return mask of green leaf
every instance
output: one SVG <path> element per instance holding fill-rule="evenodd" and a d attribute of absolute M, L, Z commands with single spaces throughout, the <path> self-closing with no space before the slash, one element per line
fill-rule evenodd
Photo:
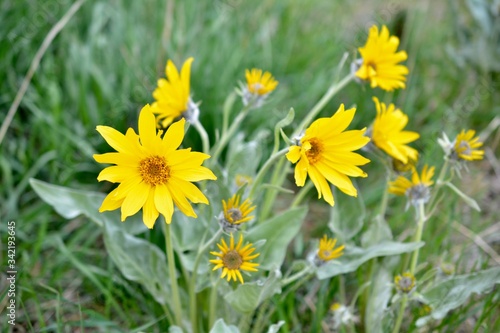
<path fill-rule="evenodd" d="M 382 265 L 381 265 L 374 277 L 370 295 L 368 299 L 367 308 L 366 307 L 365 327 L 369 327 L 371 333 L 384 333 L 382 319 L 387 312 L 387 306 L 392 294 L 392 288 L 391 283 L 392 277 L 388 270 Z"/>
<path fill-rule="evenodd" d="M 364 263 L 373 258 L 380 257 L 398 255 L 411 252 L 423 246 L 425 242 L 411 243 L 403 243 L 387 241 L 364 249 L 355 247 L 353 248 L 347 247 L 344 255 L 340 258 L 330 263 L 328 263 L 318 268 L 317 275 L 319 279 L 324 279 L 354 271 Z"/>
<path fill-rule="evenodd" d="M 363 226 L 366 214 L 366 210 L 362 198 L 358 197 L 359 198 L 349 198 L 349 200 L 338 200 L 334 206 L 330 208 L 330 220 L 328 224 L 330 228 L 341 242 L 344 243 L 352 239 L 360 231 Z"/>
<path fill-rule="evenodd" d="M 468 196 L 451 183 L 449 182 L 445 182 L 444 184 L 450 188 L 457 194 L 459 195 L 464 202 L 472 208 L 479 212 L 482 210 L 480 208 L 476 201 Z"/>
<path fill-rule="evenodd" d="M 227 178 L 228 182 L 233 182 L 237 174 L 245 175 L 252 177 L 256 174 L 256 170 L 261 160 L 262 150 L 257 139 L 249 142 L 244 142 L 244 136 L 241 134 L 233 138 L 229 147 L 227 158 Z"/>
<path fill-rule="evenodd" d="M 104 194 L 97 192 L 83 191 L 55 185 L 34 179 L 30 179 L 30 183 L 35 192 L 39 195 L 41 199 L 53 207 L 57 213 L 67 219 L 72 219 L 80 215 L 84 215 L 101 227 L 105 224 L 112 224 L 120 227 L 131 234 L 139 234 L 148 230 L 142 221 L 142 214 L 137 214 L 129 218 L 123 223 L 120 222 L 120 210 L 109 212 L 100 213 L 99 208 L 105 196 Z"/>
<path fill-rule="evenodd" d="M 474 273 L 453 277 L 436 284 L 421 294 L 433 310 L 430 315 L 417 320 L 417 326 L 424 326 L 429 320 L 434 319 L 438 320 L 444 318 L 448 312 L 459 307 L 466 302 L 472 293 L 482 294 L 491 290 L 495 284 L 500 283 L 500 267 L 496 267 L 489 269 Z"/>
<path fill-rule="evenodd" d="M 278 215 L 255 226 L 248 231 L 246 238 L 248 241 L 253 242 L 263 239 L 267 240 L 265 244 L 260 251 L 260 255 L 257 260 L 260 264 L 259 269 L 269 270 L 281 267 L 287 251 L 287 247 L 299 231 L 307 212 L 307 207 L 297 207 L 286 211 Z"/>
<path fill-rule="evenodd" d="M 209 333 L 240 333 L 239 329 L 235 326 L 231 325 L 227 325 L 224 321 L 224 319 L 220 318 L 215 322 L 213 327 L 212 328 Z"/>
<path fill-rule="evenodd" d="M 104 239 L 107 251 L 113 261 L 127 279 L 141 283 L 156 300 L 161 304 L 168 304 L 171 300 L 171 294 L 168 282 L 169 275 L 165 255 L 158 247 L 145 240 L 136 237 L 127 233 L 121 227 L 111 224 L 104 224 Z"/>
<path fill-rule="evenodd" d="M 376 245 L 386 241 L 391 241 L 393 238 L 392 232 L 387 222 L 381 215 L 377 215 L 367 229 L 362 235 L 361 239 L 361 243 L 363 247 L 368 247 Z"/>
<path fill-rule="evenodd" d="M 248 313 L 255 310 L 262 302 L 277 293 L 281 293 L 281 284 L 275 272 L 271 272 L 268 278 L 264 282 L 258 281 L 239 285 L 236 290 L 226 294 L 225 299 L 231 306 L 234 309 L 243 313 Z"/>
<path fill-rule="evenodd" d="M 289 139 L 281 129 L 289 125 L 293 122 L 295 114 L 294 109 L 292 108 L 291 107 L 286 117 L 281 120 L 275 125 L 274 134 L 274 135 L 275 148 L 276 152 L 279 146 L 279 140 L 280 132 L 283 137 L 286 143 L 287 141 L 287 144 L 290 140 Z"/>
<path fill-rule="evenodd" d="M 170 326 L 168 332 L 169 333 L 183 333 L 183 330 L 178 326 Z"/>

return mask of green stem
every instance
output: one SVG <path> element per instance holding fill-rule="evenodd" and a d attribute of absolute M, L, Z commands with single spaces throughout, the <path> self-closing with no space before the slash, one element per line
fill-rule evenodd
<path fill-rule="evenodd" d="M 192 325 L 193 333 L 196 333 L 198 328 L 197 323 L 197 305 L 196 294 L 195 290 L 196 286 L 197 272 L 200 261 L 203 254 L 207 249 L 210 246 L 219 238 L 222 233 L 222 229 L 219 229 L 210 240 L 209 240 L 202 246 L 198 252 L 194 263 L 192 275 L 189 284 L 190 311 L 190 318 Z"/>
<path fill-rule="evenodd" d="M 393 330 L 392 332 L 395 333 L 399 333 L 400 328 L 402 323 L 404 314 L 407 304 L 408 298 L 406 294 L 404 295 L 403 295 L 399 310 L 398 316 Z"/>
<path fill-rule="evenodd" d="M 310 274 L 304 276 L 299 280 L 295 283 L 291 287 L 281 294 L 281 296 L 278 302 L 278 304 L 283 304 L 288 294 L 289 294 L 296 291 L 297 290 L 306 282 L 312 277 L 314 276 L 314 274 Z M 264 322 L 269 322 L 270 317 L 272 316 L 276 309 L 276 307 L 273 307 L 273 308 L 268 311 L 267 311 Z M 261 331 L 258 331 L 254 330 L 254 331 L 259 332 Z"/>
<path fill-rule="evenodd" d="M 436 181 L 436 185 L 434 185 L 433 193 L 430 200 L 429 201 L 429 207 L 433 208 L 434 205 L 434 201 L 437 197 L 439 190 L 444 184 L 444 177 L 445 179 L 447 172 L 448 174 L 448 168 L 450 164 L 449 159 L 445 158 L 443 166 Z"/>
<path fill-rule="evenodd" d="M 162 308 L 163 309 L 167 319 L 169 322 L 169 324 L 173 324 L 174 322 L 173 316 L 172 315 L 170 311 L 166 305 L 165 304 L 161 304 Z"/>
<path fill-rule="evenodd" d="M 292 208 L 298 206 L 302 201 L 307 194 L 313 186 L 312 180 L 303 187 L 301 189 L 296 196 L 290 207 Z"/>
<path fill-rule="evenodd" d="M 385 220 L 385 214 L 387 209 L 389 193 L 388 188 L 389 190 L 389 182 L 391 178 L 391 170 L 386 166 L 387 171 L 386 176 L 386 181 L 383 196 L 381 202 L 379 213 L 377 217 L 376 223 L 379 223 L 379 226 L 382 225 Z M 363 294 L 362 313 L 366 313 L 367 303 L 370 296 L 372 283 L 365 290 Z M 377 263 L 378 259 L 374 258 L 369 261 L 368 266 L 368 281 L 373 281 L 375 263 Z M 380 238 L 377 231 L 376 239 Z M 375 230 L 380 230 L 380 227 Z"/>
<path fill-rule="evenodd" d="M 269 303 L 270 305 L 270 300 L 266 300 L 261 306 L 258 313 L 257 318 L 253 327 L 252 332 L 262 332 L 263 330 L 264 324 L 267 320 L 264 320 L 266 312 L 267 313 L 268 313 Z M 247 318 L 246 322 L 248 322 L 250 318 Z"/>
<path fill-rule="evenodd" d="M 305 276 L 314 274 L 314 270 L 309 266 L 306 266 L 304 269 L 287 278 L 282 280 L 281 285 L 283 287 L 284 287 L 289 284 L 298 280 Z"/>
<path fill-rule="evenodd" d="M 391 173 L 389 169 L 387 172 L 386 180 L 386 184 L 382 199 L 379 215 L 382 220 L 385 220 L 385 214 L 387 209 L 388 201 L 389 188 L 389 184 L 391 177 Z"/>
<path fill-rule="evenodd" d="M 265 220 L 268 216 L 273 206 L 274 201 L 278 191 L 274 189 L 268 188 L 265 191 L 264 199 L 261 206 L 260 211 L 258 222 L 259 223 Z M 282 178 L 284 178 L 286 174 L 286 170 L 283 166 L 286 161 L 286 157 L 281 157 L 275 167 L 272 175 L 270 184 L 274 185 L 278 185 L 278 183 L 283 183 Z"/>
<path fill-rule="evenodd" d="M 418 206 L 418 219 L 417 232 L 415 236 L 415 242 L 420 242 L 422 238 L 423 229 L 425 221 L 425 216 L 424 203 L 420 202 Z M 416 267 L 418 260 L 419 252 L 420 248 L 418 248 L 413 252 L 410 267 L 410 273 L 413 275 L 415 272 Z"/>
<path fill-rule="evenodd" d="M 224 132 L 220 139 L 213 148 L 213 152 L 211 161 L 215 162 L 218 158 L 227 144 L 230 138 L 232 138 L 239 126 L 246 116 L 249 109 L 248 107 L 244 107 L 233 121 L 227 132 Z"/>
<path fill-rule="evenodd" d="M 173 304 L 175 318 L 175 322 L 177 326 L 182 327 L 182 310 L 179 291 L 176 274 L 175 262 L 174 255 L 174 251 L 172 245 L 171 226 L 165 222 L 163 225 L 163 229 L 165 237 L 166 251 L 167 258 L 170 278 L 172 292 Z"/>
<path fill-rule="evenodd" d="M 222 131 L 221 136 L 225 136 L 227 132 L 228 128 L 229 118 L 230 112 L 234 103 L 236 97 L 236 93 L 233 91 L 226 99 L 224 103 L 223 110 L 223 114 Z"/>
<path fill-rule="evenodd" d="M 347 301 L 345 287 L 345 279 L 343 275 L 339 275 L 339 286 L 340 302 L 342 305 L 347 306 Z M 350 320 L 347 326 L 347 331 L 350 333 L 355 333 L 354 321 Z M 354 304 L 353 303 L 352 308 L 354 308 Z"/>
<path fill-rule="evenodd" d="M 308 126 L 317 115 L 331 99 L 334 95 L 347 85 L 355 77 L 354 73 L 351 73 L 345 77 L 339 82 L 332 84 L 328 90 L 322 98 L 316 104 L 306 116 L 297 128 L 297 129 L 292 136 L 292 138 L 298 136 L 303 130 L 307 126 Z"/>
<path fill-rule="evenodd" d="M 425 214 L 424 203 L 421 201 L 418 206 L 418 221 L 417 230 L 414 241 L 416 242 L 420 242 L 422 238 L 424 223 L 425 225 Z M 402 299 L 400 307 L 398 316 L 392 333 L 399 333 L 399 332 L 408 301 L 408 296 L 405 294 Z M 420 248 L 413 251 L 411 260 L 410 269 L 410 274 L 414 275 L 418 261 L 419 253 Z"/>
<path fill-rule="evenodd" d="M 253 198 L 256 191 L 260 184 L 260 183 L 268 170 L 274 163 L 275 165 L 276 160 L 287 153 L 289 149 L 288 147 L 277 152 L 271 156 L 270 157 L 262 167 L 255 178 L 249 193 L 249 198 Z"/>
<path fill-rule="evenodd" d="M 205 154 L 209 154 L 210 148 L 209 138 L 207 133 L 201 122 L 197 121 L 193 123 L 194 126 L 198 132 L 201 138 L 202 142 L 203 151 Z"/>
<path fill-rule="evenodd" d="M 217 306 L 217 299 L 218 294 L 217 292 L 217 288 L 219 284 L 222 279 L 218 278 L 216 282 L 213 286 L 210 292 L 209 311 L 209 328 L 210 330 L 213 326 L 215 321 Z"/>

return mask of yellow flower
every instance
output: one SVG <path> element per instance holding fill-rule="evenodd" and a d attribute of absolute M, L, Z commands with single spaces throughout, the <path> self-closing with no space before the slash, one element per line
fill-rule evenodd
<path fill-rule="evenodd" d="M 208 179 L 216 180 L 216 176 L 208 169 L 202 166 L 202 162 L 211 156 L 198 152 L 191 152 L 191 149 L 178 149 L 184 137 L 184 119 L 172 124 L 162 139 L 156 128 L 155 118 L 148 104 L 140 111 L 138 127 L 139 135 L 130 127 L 125 135 L 108 126 L 97 126 L 97 130 L 116 152 L 94 155 L 94 159 L 100 163 L 116 164 L 104 169 L 98 176 L 99 182 L 104 180 L 121 184 L 105 198 L 100 208 L 100 212 L 121 208 L 121 221 L 143 209 L 143 221 L 148 228 L 152 228 L 160 213 L 165 217 L 167 224 L 171 222 L 175 204 L 183 213 L 196 218 L 196 214 L 188 200 L 194 203 L 201 203 L 208 204 L 207 198 L 192 182 Z"/>
<path fill-rule="evenodd" d="M 364 47 L 360 47 L 359 51 L 362 57 L 362 63 L 360 67 L 356 72 L 357 77 L 364 80 L 369 81 L 372 88 L 379 87 L 384 90 L 389 91 L 399 88 L 405 88 L 406 75 L 409 73 L 407 66 L 397 64 L 407 59 L 407 55 L 405 51 L 396 52 L 399 45 L 399 41 L 398 37 L 389 35 L 389 31 L 385 25 L 381 29 L 380 34 L 377 26 L 372 26 L 369 31 L 368 39 Z"/>
<path fill-rule="evenodd" d="M 475 130 L 467 130 L 469 131 L 462 130 L 460 134 L 458 134 L 454 142 L 454 155 L 458 156 L 458 158 L 469 161 L 478 160 L 483 160 L 484 151 L 477 149 L 483 145 L 483 143 L 479 141 L 479 137 L 475 137 Z"/>
<path fill-rule="evenodd" d="M 254 216 L 247 216 L 257 207 L 252 205 L 251 200 L 247 199 L 240 204 L 241 196 L 236 194 L 227 201 L 223 200 L 222 201 L 224 213 L 225 220 L 232 224 L 240 224 L 251 220 Z"/>
<path fill-rule="evenodd" d="M 262 74 L 263 70 L 254 68 L 251 70 L 246 70 L 245 74 L 247 82 L 247 86 L 248 90 L 251 94 L 266 95 L 273 91 L 277 87 L 278 83 L 271 74 L 271 73 L 266 71 Z"/>
<path fill-rule="evenodd" d="M 408 159 L 417 160 L 418 156 L 418 151 L 405 144 L 415 141 L 419 138 L 419 133 L 408 131 L 402 131 L 408 122 L 408 116 L 403 113 L 400 109 L 396 109 L 393 103 L 387 107 L 384 103 L 380 103 L 377 97 L 373 97 L 376 107 L 377 115 L 373 125 L 372 140 L 374 144 L 392 157 L 399 160 L 405 164 L 408 164 Z"/>
<path fill-rule="evenodd" d="M 227 201 L 222 200 L 223 210 L 219 216 L 218 219 L 221 226 L 225 232 L 231 232 L 239 230 L 239 225 L 252 219 L 255 216 L 249 216 L 250 213 L 253 212 L 256 206 L 252 206 L 251 200 L 247 199 L 240 204 L 241 196 L 236 194 Z"/>
<path fill-rule="evenodd" d="M 168 59 L 166 67 L 166 79 L 162 78 L 158 80 L 158 85 L 153 94 L 155 101 L 151 107 L 153 113 L 157 115 L 159 124 L 164 128 L 168 127 L 175 119 L 183 115 L 184 112 L 189 111 L 189 108 L 196 106 L 194 103 L 190 102 L 190 77 L 191 65 L 194 59 L 190 57 L 183 64 L 180 74 L 172 61 Z"/>
<path fill-rule="evenodd" d="M 394 280 L 396 288 L 400 291 L 404 293 L 409 293 L 414 289 L 416 282 L 414 275 L 409 272 L 406 272 L 401 275 L 397 275 Z"/>
<path fill-rule="evenodd" d="M 434 175 L 435 168 L 433 167 L 429 168 L 428 165 L 424 165 L 422 172 L 420 177 L 418 173 L 415 169 L 413 169 L 411 181 L 403 176 L 399 176 L 395 181 L 389 183 L 389 192 L 393 194 L 400 195 L 406 195 L 411 203 L 416 206 L 420 202 L 426 203 L 430 197 L 430 192 L 429 188 L 433 183 L 432 178 Z"/>
<path fill-rule="evenodd" d="M 274 78 L 269 72 L 265 72 L 262 75 L 262 70 L 255 68 L 251 70 L 246 69 L 246 75 L 247 85 L 242 87 L 242 96 L 243 102 L 245 106 L 257 108 L 262 106 L 266 98 L 272 91 L 276 89 L 278 82 Z"/>
<path fill-rule="evenodd" d="M 367 177 L 367 174 L 357 167 L 371 161 L 352 151 L 361 148 L 369 142 L 370 138 L 363 136 L 367 129 L 344 131 L 352 121 L 355 113 L 355 109 L 344 110 L 343 103 L 331 118 L 321 118 L 316 120 L 306 130 L 298 145 L 291 146 L 286 156 L 289 161 L 293 163 L 298 162 L 295 168 L 295 179 L 297 186 L 304 186 L 308 174 L 317 189 L 320 198 L 324 195 L 324 200 L 333 206 L 334 200 L 329 182 L 336 186 L 343 192 L 351 196 L 357 196 L 357 191 L 348 177 Z"/>
<path fill-rule="evenodd" d="M 230 245 L 228 246 L 222 237 L 221 242 L 217 245 L 221 252 L 209 252 L 213 255 L 217 256 L 220 259 L 215 259 L 209 260 L 211 264 L 215 264 L 214 270 L 221 268 L 223 268 L 221 278 L 227 277 L 227 281 L 233 280 L 235 281 L 239 280 L 243 285 L 244 281 L 240 271 L 258 271 L 256 267 L 260 264 L 251 262 L 251 260 L 259 256 L 261 254 L 252 254 L 255 250 L 252 243 L 248 243 L 242 248 L 243 240 L 243 236 L 241 235 L 238 243 L 235 247 L 233 234 L 230 235 Z"/>
<path fill-rule="evenodd" d="M 328 238 L 326 234 L 325 234 L 321 240 L 320 239 L 319 248 L 317 254 L 320 259 L 326 262 L 334 259 L 338 258 L 343 255 L 343 251 L 345 247 L 344 245 L 340 246 L 336 248 L 335 247 L 337 240 L 338 239 L 332 239 Z"/>

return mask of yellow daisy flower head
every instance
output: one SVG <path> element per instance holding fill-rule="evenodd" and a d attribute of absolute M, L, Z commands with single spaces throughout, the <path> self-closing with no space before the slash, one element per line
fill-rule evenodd
<path fill-rule="evenodd" d="M 395 286 L 398 291 L 403 293 L 408 294 L 413 291 L 414 287 L 415 289 L 416 281 L 414 275 L 409 272 L 406 272 L 401 275 L 397 275 L 394 280 Z"/>
<path fill-rule="evenodd" d="M 198 152 L 192 152 L 190 148 L 186 149 L 178 149 L 184 137 L 184 128 L 185 120 L 183 119 L 171 125 L 163 137 L 156 131 L 156 122 L 150 106 L 146 105 L 140 112 L 138 126 L 138 134 L 130 127 L 125 135 L 108 126 L 97 126 L 97 130 L 116 152 L 94 155 L 94 159 L 99 163 L 116 164 L 102 170 L 98 177 L 99 181 L 109 181 L 115 183 L 121 183 L 104 200 L 99 210 L 101 212 L 121 208 L 121 217 L 122 221 L 135 214 L 142 208 L 143 212 L 143 221 L 148 228 L 152 228 L 160 213 L 164 216 L 167 223 L 171 222 L 175 204 L 187 216 L 197 217 L 189 202 L 209 204 L 207 198 L 192 182 L 210 179 L 215 181 L 216 177 L 209 169 L 200 165 L 211 156 Z"/>
<path fill-rule="evenodd" d="M 399 44 L 399 39 L 395 36 L 390 36 L 388 28 L 384 25 L 380 31 L 377 26 L 372 26 L 369 31 L 368 39 L 365 46 L 358 48 L 362 58 L 357 65 L 355 74 L 357 78 L 370 82 L 371 88 L 379 87 L 384 90 L 389 91 L 400 88 L 405 88 L 406 76 L 409 72 L 407 67 L 398 63 L 407 60 L 407 53 L 404 51 L 397 51 Z"/>
<path fill-rule="evenodd" d="M 242 92 L 243 102 L 245 106 L 249 105 L 253 107 L 258 107 L 262 106 L 266 98 L 272 91 L 276 89 L 278 82 L 272 75 L 270 72 L 264 72 L 260 69 L 254 68 L 250 70 L 247 69 L 245 73 L 247 84 L 246 86 L 243 86 Z"/>
<path fill-rule="evenodd" d="M 334 200 L 329 183 L 333 184 L 343 192 L 351 196 L 357 196 L 357 191 L 348 176 L 353 177 L 367 177 L 367 174 L 358 167 L 367 164 L 370 160 L 352 151 L 363 148 L 371 139 L 363 135 L 367 129 L 344 131 L 352 121 L 355 113 L 355 109 L 344 110 L 343 103 L 331 118 L 319 118 L 311 124 L 297 144 L 290 147 L 286 156 L 289 161 L 296 164 L 295 171 L 295 181 L 297 186 L 304 186 L 308 174 L 317 190 L 319 198 L 323 196 L 325 201 L 333 206 Z"/>
<path fill-rule="evenodd" d="M 371 135 L 373 144 L 385 152 L 389 155 L 407 165 L 409 159 L 416 161 L 418 157 L 418 151 L 407 145 L 407 144 L 416 140 L 421 136 L 418 133 L 410 131 L 403 131 L 408 122 L 408 116 L 399 109 L 395 107 L 392 103 L 388 106 L 384 103 L 379 102 L 378 97 L 373 97 L 373 100 L 376 106 L 377 115 L 373 124 L 372 133 Z"/>
<path fill-rule="evenodd" d="M 253 212 L 256 206 L 252 206 L 251 200 L 247 199 L 241 202 L 241 196 L 235 193 L 228 201 L 222 200 L 223 210 L 220 214 L 218 218 L 220 224 L 224 231 L 230 233 L 239 230 L 241 224 L 249 221 L 255 216 L 249 216 L 250 213 Z"/>
<path fill-rule="evenodd" d="M 326 262 L 338 258 L 343 255 L 343 251 L 345 247 L 344 245 L 335 248 L 336 242 L 337 244 L 337 239 L 328 238 L 326 233 L 320 241 L 318 250 L 317 255 L 322 262 Z"/>
<path fill-rule="evenodd" d="M 398 176 L 396 180 L 389 183 L 389 192 L 398 195 L 405 195 L 408 199 L 408 203 L 410 203 L 416 207 L 421 203 L 426 203 L 430 198 L 430 188 L 433 184 L 432 178 L 434 175 L 435 167 L 429 167 L 425 165 L 420 176 L 417 171 L 413 169 L 411 180 L 408 179 L 403 176 Z"/>
<path fill-rule="evenodd" d="M 218 245 L 220 252 L 209 252 L 219 258 L 217 259 L 208 260 L 216 266 L 212 269 L 215 270 L 222 268 L 222 273 L 221 278 L 227 277 L 227 281 L 233 280 L 235 281 L 239 280 L 243 284 L 244 282 L 241 271 L 258 271 L 257 267 L 260 265 L 251 261 L 259 256 L 260 253 L 252 254 L 255 250 L 252 243 L 248 243 L 243 247 L 243 238 L 242 234 L 236 246 L 235 246 L 233 234 L 231 234 L 229 247 L 223 237 Z"/>
<path fill-rule="evenodd" d="M 166 78 L 162 78 L 158 80 L 157 87 L 153 93 L 155 101 L 151 106 L 153 113 L 157 115 L 158 124 L 163 128 L 167 127 L 176 119 L 182 117 L 186 118 L 189 122 L 194 122 L 198 120 L 199 110 L 197 105 L 190 99 L 190 79 L 191 65 L 194 59 L 191 57 L 184 62 L 180 74 L 172 61 L 168 60 L 166 66 Z"/>
<path fill-rule="evenodd" d="M 484 155 L 484 151 L 476 148 L 482 147 L 483 143 L 479 141 L 479 137 L 474 135 L 477 133 L 473 130 L 462 130 L 456 137 L 453 146 L 453 150 L 451 155 L 453 159 L 459 160 L 459 159 L 467 161 L 482 160 Z"/>

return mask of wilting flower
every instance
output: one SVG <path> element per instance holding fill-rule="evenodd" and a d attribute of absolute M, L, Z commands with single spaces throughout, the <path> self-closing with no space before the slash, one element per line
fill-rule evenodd
<path fill-rule="evenodd" d="M 251 260 L 259 256 L 261 254 L 252 254 L 255 250 L 252 243 L 248 243 L 242 248 L 243 241 L 243 237 L 241 234 L 239 241 L 235 247 L 233 234 L 230 235 L 230 244 L 228 247 L 223 237 L 220 243 L 217 245 L 221 252 L 209 252 L 213 255 L 217 256 L 219 258 L 210 260 L 210 263 L 216 264 L 213 270 L 216 270 L 222 267 L 222 273 L 221 278 L 227 277 L 227 281 L 233 280 L 235 281 L 239 280 L 243 285 L 244 281 L 240 271 L 258 271 L 256 267 L 260 264 L 251 262 Z"/>
<path fill-rule="evenodd" d="M 335 329 L 339 329 L 343 325 L 348 325 L 353 323 L 357 323 L 359 320 L 358 316 L 354 315 L 351 308 L 339 303 L 333 303 L 330 307 L 330 309 L 333 313 L 333 321 L 330 325 Z"/>
<path fill-rule="evenodd" d="M 116 164 L 106 168 L 98 176 L 99 182 L 104 180 L 121 184 L 105 198 L 99 210 L 101 212 L 121 208 L 121 221 L 143 209 L 143 221 L 148 228 L 152 228 L 160 213 L 164 216 L 167 223 L 171 222 L 175 204 L 187 216 L 197 217 L 189 202 L 209 204 L 207 198 L 192 182 L 210 179 L 215 180 L 216 176 L 207 168 L 201 166 L 204 160 L 211 156 L 198 152 L 191 152 L 191 149 L 178 149 L 184 137 L 184 119 L 172 124 L 163 137 L 156 130 L 156 120 L 148 104 L 141 111 L 139 117 L 138 134 L 130 127 L 125 135 L 108 126 L 97 126 L 97 130 L 116 152 L 94 155 L 94 159 L 100 163 Z"/>
<path fill-rule="evenodd" d="M 223 210 L 219 215 L 218 220 L 225 232 L 232 232 L 238 230 L 241 224 L 250 220 L 255 216 L 249 216 L 250 213 L 253 212 L 256 206 L 252 206 L 251 200 L 247 199 L 241 202 L 241 196 L 236 194 L 227 201 L 222 200 Z"/>
<path fill-rule="evenodd" d="M 389 31 L 385 25 L 381 29 L 380 34 L 377 26 L 372 26 L 369 31 L 368 39 L 364 47 L 358 49 L 362 57 L 362 61 L 355 74 L 358 78 L 370 82 L 371 88 L 379 87 L 384 90 L 389 91 L 400 88 L 405 88 L 406 75 L 409 73 L 407 66 L 397 64 L 407 59 L 407 53 L 404 51 L 397 52 L 399 41 L 398 37 L 389 35 Z"/>
<path fill-rule="evenodd" d="M 371 161 L 352 151 L 359 149 L 367 144 L 371 140 L 364 136 L 366 129 L 344 131 L 352 121 L 355 113 L 355 109 L 344 110 L 343 103 L 331 118 L 321 118 L 316 120 L 306 130 L 298 145 L 291 146 L 286 156 L 289 161 L 297 164 L 295 168 L 295 181 L 297 186 L 304 186 L 308 174 L 317 189 L 320 199 L 323 195 L 325 201 L 334 206 L 334 200 L 329 182 L 336 186 L 343 192 L 351 196 L 357 196 L 357 191 L 348 177 L 367 177 L 367 174 L 358 167 Z"/>
<path fill-rule="evenodd" d="M 238 174 L 235 177 L 235 184 L 237 188 L 239 188 L 246 184 L 249 185 L 251 184 L 253 180 L 252 177 L 246 175 Z"/>
<path fill-rule="evenodd" d="M 162 78 L 158 80 L 158 86 L 153 93 L 155 100 L 151 107 L 153 113 L 157 115 L 159 125 L 164 128 L 168 127 L 176 118 L 183 117 L 192 122 L 197 121 L 199 113 L 198 106 L 190 99 L 190 77 L 191 65 L 194 59 L 191 57 L 184 62 L 180 74 L 172 61 L 168 59 L 166 67 L 166 79 Z"/>
<path fill-rule="evenodd" d="M 411 180 L 408 179 L 403 176 L 398 176 L 396 180 L 389 183 L 389 192 L 398 195 L 406 195 L 409 203 L 410 203 L 416 207 L 421 203 L 425 203 L 429 200 L 430 196 L 430 187 L 434 182 L 431 180 L 434 174 L 435 168 L 433 167 L 429 168 L 428 165 L 425 165 L 420 176 L 414 168 Z"/>
<path fill-rule="evenodd" d="M 345 247 L 344 245 L 335 248 L 336 242 L 337 244 L 337 239 L 332 239 L 328 238 L 326 233 L 320 241 L 318 250 L 317 255 L 321 261 L 326 262 L 338 258 L 343 255 L 343 251 Z"/>
<path fill-rule="evenodd" d="M 392 161 L 392 166 L 393 170 L 399 173 L 407 172 L 410 171 L 415 168 L 416 164 L 417 161 L 412 159 L 408 159 L 407 163 L 404 163 L 399 160 L 395 158 L 393 158 Z"/>
<path fill-rule="evenodd" d="M 268 95 L 277 87 L 278 83 L 271 74 L 270 72 L 264 72 L 260 69 L 253 68 L 252 70 L 246 70 L 246 75 L 247 85 L 243 87 L 242 92 L 243 101 L 244 105 L 250 105 L 254 107 L 260 107 L 263 103 Z"/>
<path fill-rule="evenodd" d="M 407 164 L 409 159 L 413 160 L 417 160 L 418 156 L 418 151 L 405 144 L 415 141 L 419 138 L 419 134 L 415 132 L 403 130 L 408 122 L 408 116 L 403 113 L 400 109 L 395 108 L 394 104 L 391 104 L 387 107 L 385 103 L 380 103 L 377 97 L 373 97 L 376 107 L 377 115 L 373 125 L 372 138 L 374 145 L 381 149 L 391 156 L 405 164 Z"/>
<path fill-rule="evenodd" d="M 411 292 L 414 288 L 416 284 L 416 280 L 414 276 L 414 275 L 409 272 L 406 272 L 401 275 L 397 275 L 394 280 L 395 285 L 397 290 L 403 293 L 407 294 Z"/>
<path fill-rule="evenodd" d="M 455 272 L 455 265 L 451 263 L 443 262 L 442 262 L 439 267 L 443 274 L 444 273 L 446 275 L 453 275 Z"/>

